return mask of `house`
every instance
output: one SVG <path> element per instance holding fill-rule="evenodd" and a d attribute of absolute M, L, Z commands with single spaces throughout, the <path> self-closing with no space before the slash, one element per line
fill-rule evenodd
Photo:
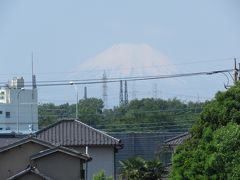
<path fill-rule="evenodd" d="M 43 150 L 54 147 L 52 144 L 43 141 L 30 136 L 31 137 L 26 137 L 16 142 L 10 144 L 1 148 L 0 149 L 0 173 L 1 175 L 0 180 L 4 180 L 20 172 L 26 168 L 29 164 L 29 157 L 34 154 Z"/>
<path fill-rule="evenodd" d="M 31 135 L 1 148 L 0 149 L 0 180 L 11 179 L 60 179 L 58 180 L 67 179 L 71 180 L 80 179 L 84 178 L 83 164 L 91 160 L 89 156 L 81 153 L 75 150 L 64 147 L 54 145 L 36 138 Z"/>
<path fill-rule="evenodd" d="M 177 146 L 178 146 L 183 143 L 186 139 L 190 138 L 190 134 L 187 132 L 184 133 L 179 135 L 172 138 L 168 139 L 164 141 L 165 145 L 166 146 L 167 146 L 172 153 L 176 152 L 176 150 Z"/>
<path fill-rule="evenodd" d="M 78 177 L 84 177 L 85 174 L 83 168 L 83 164 L 86 162 L 90 161 L 91 159 L 90 157 L 78 152 L 78 151 L 64 147 L 59 146 L 53 148 L 44 150 L 30 157 L 31 165 L 33 167 L 37 167 L 38 170 L 44 174 L 45 174 L 50 177 L 59 180 L 75 180 L 80 178 Z"/>
<path fill-rule="evenodd" d="M 36 137 L 40 140 L 48 142 L 52 144 L 59 145 L 73 149 L 81 152 L 85 152 L 92 157 L 92 161 L 85 164 L 84 168 L 86 172 L 86 179 L 92 180 L 94 174 L 98 173 L 100 170 L 104 170 L 107 176 L 112 176 L 116 178 L 116 154 L 118 150 L 124 148 L 120 140 L 113 137 L 107 134 L 77 120 L 73 119 L 64 119 L 57 122 L 35 133 Z"/>
<path fill-rule="evenodd" d="M 171 152 L 173 158 L 173 155 L 176 151 L 177 146 L 181 145 L 184 141 L 190 138 L 191 136 L 188 132 L 184 132 L 186 133 L 181 134 L 166 140 L 164 142 L 167 149 L 167 151 Z M 172 164 L 170 163 L 166 165 L 165 165 L 161 179 L 169 179 L 170 171 L 171 173 L 171 168 Z"/>

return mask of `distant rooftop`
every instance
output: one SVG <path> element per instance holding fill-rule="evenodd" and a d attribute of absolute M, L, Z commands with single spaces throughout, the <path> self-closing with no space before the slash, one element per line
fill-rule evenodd
<path fill-rule="evenodd" d="M 0 133 L 0 148 L 1 148 L 10 144 L 14 143 L 19 140 L 22 139 L 22 138 L 27 136 L 26 134 L 22 134 L 10 133 Z"/>
<path fill-rule="evenodd" d="M 185 140 L 189 138 L 190 138 L 190 134 L 187 132 L 184 133 L 169 139 L 168 139 L 163 142 L 167 145 L 172 145 L 173 146 L 182 144 L 184 141 Z"/>
<path fill-rule="evenodd" d="M 109 135 L 102 131 L 96 129 L 83 123 L 78 120 L 72 119 L 63 119 L 43 129 L 36 132 L 35 134 L 37 138 L 51 143 L 56 145 L 69 146 L 87 146 L 85 145 L 94 146 L 113 146 L 117 148 L 121 148 L 122 146 L 121 141 Z"/>

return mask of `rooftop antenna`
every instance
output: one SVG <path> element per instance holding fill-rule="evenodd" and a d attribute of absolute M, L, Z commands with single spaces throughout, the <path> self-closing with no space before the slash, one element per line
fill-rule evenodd
<path fill-rule="evenodd" d="M 34 127 L 33 122 L 33 111 L 32 113 L 33 109 L 33 103 L 34 95 L 34 91 L 36 88 L 36 76 L 34 74 L 34 66 L 33 61 L 34 63 L 34 58 L 33 51 L 31 55 L 32 65 L 32 97 L 31 110 L 31 114 L 32 124 L 28 127 L 32 129 L 31 130 L 32 132 Z"/>
<path fill-rule="evenodd" d="M 34 64 L 33 66 L 34 56 L 32 51 L 32 88 L 33 90 L 36 89 L 36 77 L 34 73 Z"/>

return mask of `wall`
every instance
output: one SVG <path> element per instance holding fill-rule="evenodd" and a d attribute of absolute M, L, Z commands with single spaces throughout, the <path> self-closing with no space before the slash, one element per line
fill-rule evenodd
<path fill-rule="evenodd" d="M 92 146 L 88 147 L 88 151 L 91 158 L 92 156 L 92 161 L 88 162 L 87 165 L 87 180 L 92 180 L 94 174 L 98 173 L 100 170 L 104 170 L 106 175 L 114 177 L 114 148 L 112 147 L 105 147 L 101 146 L 91 147 Z M 83 153 L 85 153 L 85 146 L 84 148 L 76 147 L 69 147 L 75 149 Z M 86 166 L 84 163 L 84 168 L 86 171 Z"/>
<path fill-rule="evenodd" d="M 82 163 L 80 159 L 76 157 L 73 157 L 69 155 L 65 154 L 61 152 L 58 152 L 42 157 L 38 159 L 34 160 L 34 164 L 36 167 L 41 173 L 46 175 L 51 178 L 59 180 L 79 180 L 80 178 L 81 165 Z"/>

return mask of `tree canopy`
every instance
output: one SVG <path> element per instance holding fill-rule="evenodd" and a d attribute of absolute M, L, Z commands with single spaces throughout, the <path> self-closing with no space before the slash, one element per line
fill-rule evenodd
<path fill-rule="evenodd" d="M 185 143 L 178 147 L 173 159 L 172 179 L 240 179 L 240 124 L 240 84 L 238 83 L 225 92 L 218 92 L 216 95 L 214 100 L 205 106 L 198 121 L 196 122 L 191 130 L 191 138 L 186 141 Z"/>

